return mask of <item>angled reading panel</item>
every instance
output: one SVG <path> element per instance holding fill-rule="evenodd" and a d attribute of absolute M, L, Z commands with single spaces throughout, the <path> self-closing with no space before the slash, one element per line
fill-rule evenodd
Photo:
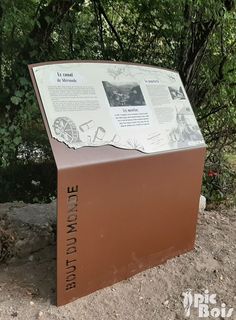
<path fill-rule="evenodd" d="M 30 67 L 31 72 L 38 89 L 42 106 L 48 106 L 44 110 L 51 137 L 73 149 L 78 149 L 85 146 L 95 146 L 112 145 L 118 148 L 141 151 L 145 153 L 152 153 L 172 151 L 204 146 L 204 141 L 182 83 L 178 73 L 172 71 L 149 66 L 119 63 L 97 62 L 62 62 L 56 63 L 34 65 Z"/>

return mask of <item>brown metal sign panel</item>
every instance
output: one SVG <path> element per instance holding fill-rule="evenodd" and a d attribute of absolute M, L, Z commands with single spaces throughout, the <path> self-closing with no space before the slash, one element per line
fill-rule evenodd
<path fill-rule="evenodd" d="M 57 218 L 57 305 L 63 305 L 83 296 L 127 278 L 137 273 L 162 263 L 168 259 L 192 249 L 194 245 L 198 208 L 205 154 L 205 147 L 191 149 L 160 154 L 146 154 L 133 150 L 124 150 L 110 146 L 92 147 L 86 147 L 75 150 L 52 138 L 50 132 L 43 106 L 32 69 L 35 65 L 30 65 L 29 69 L 55 159 L 58 171 Z"/>

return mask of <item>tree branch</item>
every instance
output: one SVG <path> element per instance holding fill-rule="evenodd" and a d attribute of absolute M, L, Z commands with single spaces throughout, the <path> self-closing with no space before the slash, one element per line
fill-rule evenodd
<path fill-rule="evenodd" d="M 100 7 L 97 2 L 96 0 L 93 0 L 95 14 L 97 22 L 99 32 L 100 44 L 103 57 L 103 58 L 107 59 L 107 57 L 105 53 L 105 47 L 103 35 L 103 27 L 102 18 L 101 14 Z"/>
<path fill-rule="evenodd" d="M 115 37 L 118 44 L 121 50 L 124 51 L 124 48 L 120 37 L 118 33 L 113 25 L 109 19 L 100 1 L 101 0 L 93 0 L 98 3 L 100 13 L 101 13 L 106 21 Z"/>
<path fill-rule="evenodd" d="M 199 122 L 203 120 L 204 119 L 205 119 L 214 114 L 220 111 L 220 110 L 228 108 L 228 105 L 222 105 L 224 106 L 220 106 L 216 108 L 211 109 L 208 113 L 199 118 L 198 119 Z"/>
<path fill-rule="evenodd" d="M 51 35 L 55 28 L 55 26 L 60 24 L 64 17 L 73 6 L 79 2 L 75 0 L 53 0 L 46 6 L 40 8 L 38 14 L 39 16 L 32 31 L 28 34 L 27 40 L 23 48 L 19 53 L 18 58 L 22 58 L 25 60 L 30 60 L 31 57 L 30 54 L 32 46 L 32 39 L 34 43 L 32 47 L 35 47 L 35 40 L 39 45 L 39 49 L 40 47 L 42 52 L 45 52 L 45 46 L 48 50 L 48 42 Z M 81 6 L 84 2 L 84 0 L 80 0 Z"/>
<path fill-rule="evenodd" d="M 2 69 L 3 63 L 2 65 L 3 57 L 3 9 L 1 3 L 0 5 L 0 91 L 2 91 L 3 79 Z"/>
<path fill-rule="evenodd" d="M 180 66 L 180 71 L 181 77 L 185 85 L 187 91 L 189 90 L 193 80 L 194 76 L 198 70 L 202 57 L 204 56 L 205 50 L 207 46 L 208 40 L 210 36 L 214 29 L 217 25 L 216 21 L 212 19 L 211 21 L 205 22 L 199 21 L 201 22 L 191 22 L 191 35 L 192 37 L 191 44 L 186 53 L 183 57 Z"/>

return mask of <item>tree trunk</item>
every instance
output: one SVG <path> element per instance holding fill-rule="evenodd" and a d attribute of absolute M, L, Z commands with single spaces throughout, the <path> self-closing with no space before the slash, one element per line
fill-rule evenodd
<path fill-rule="evenodd" d="M 3 16 L 3 9 L 1 3 L 0 5 L 0 92 L 2 92 L 3 84 L 3 75 L 2 70 L 3 54 L 3 23 L 4 25 Z"/>

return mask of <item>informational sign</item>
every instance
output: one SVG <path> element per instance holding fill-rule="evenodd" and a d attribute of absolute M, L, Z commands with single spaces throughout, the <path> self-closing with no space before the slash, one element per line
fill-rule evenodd
<path fill-rule="evenodd" d="M 29 65 L 29 70 L 57 167 L 57 249 L 56 304 L 62 305 L 134 275 L 142 271 L 162 263 L 168 259 L 192 249 L 194 245 L 198 207 L 205 153 L 205 145 L 194 115 L 178 73 L 149 66 L 126 63 L 95 61 L 60 61 Z"/>
<path fill-rule="evenodd" d="M 33 67 L 33 71 L 42 102 L 45 107 L 45 112 L 52 137 L 65 144 L 70 148 L 76 149 L 86 146 L 112 145 L 116 147 L 127 149 L 136 149 L 146 153 L 158 152 L 204 146 L 204 141 L 179 75 L 177 72 L 147 66 L 127 64 L 78 62 L 79 63 L 58 63 L 37 66 Z"/>

